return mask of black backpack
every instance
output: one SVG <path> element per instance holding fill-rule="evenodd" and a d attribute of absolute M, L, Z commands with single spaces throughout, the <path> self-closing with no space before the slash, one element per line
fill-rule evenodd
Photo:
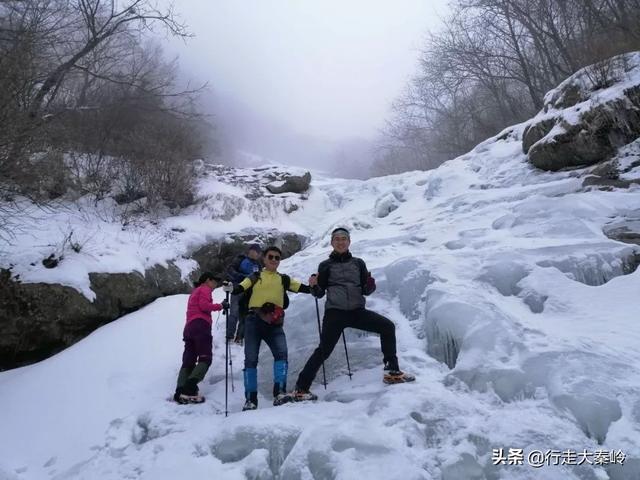
<path fill-rule="evenodd" d="M 248 277 L 251 282 L 251 287 L 244 291 L 239 301 L 239 311 L 240 315 L 245 316 L 249 311 L 249 303 L 252 293 L 253 286 L 260 278 L 260 272 L 256 272 Z M 285 274 L 279 274 L 281 278 L 284 293 L 283 300 L 283 309 L 287 309 L 289 305 L 289 298 L 287 292 L 290 286 L 291 280 L 289 276 Z"/>

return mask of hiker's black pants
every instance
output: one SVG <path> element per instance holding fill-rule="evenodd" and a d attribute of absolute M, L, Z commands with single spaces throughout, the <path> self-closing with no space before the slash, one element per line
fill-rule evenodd
<path fill-rule="evenodd" d="M 325 311 L 320 339 L 320 343 L 306 363 L 297 380 L 297 387 L 304 390 L 309 389 L 323 361 L 329 357 L 340 338 L 344 328 L 353 328 L 380 334 L 381 348 L 384 361 L 397 364 L 396 349 L 395 327 L 394 323 L 385 317 L 372 311 L 363 308 L 354 310 L 346 310 L 330 309 Z"/>

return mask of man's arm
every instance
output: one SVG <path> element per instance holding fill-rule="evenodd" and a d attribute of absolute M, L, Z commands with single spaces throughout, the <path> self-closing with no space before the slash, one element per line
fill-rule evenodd
<path fill-rule="evenodd" d="M 228 282 L 228 288 L 233 288 L 228 292 L 234 295 L 239 294 L 247 290 L 252 287 L 254 282 L 251 276 L 244 278 L 240 283 L 236 283 Z M 222 289 L 226 291 L 227 285 Z"/>
<path fill-rule="evenodd" d="M 360 271 L 360 278 L 362 289 L 363 295 L 367 296 L 373 293 L 376 289 L 376 285 L 375 280 L 367 269 L 365 262 L 361 259 L 358 258 L 359 265 Z"/>
<path fill-rule="evenodd" d="M 221 304 L 212 303 L 211 296 L 205 293 L 204 290 L 200 290 L 197 294 L 197 300 L 198 306 L 201 311 L 207 312 L 218 311 L 223 309 Z"/>
<path fill-rule="evenodd" d="M 311 287 L 302 283 L 298 280 L 291 278 L 290 283 L 288 290 L 294 293 L 303 293 L 310 294 L 312 291 Z"/>
<path fill-rule="evenodd" d="M 329 272 L 329 261 L 327 260 L 320 263 L 318 267 L 318 273 L 316 277 L 316 281 L 315 285 L 311 287 L 313 295 L 318 298 L 322 298 L 325 294 L 328 286 Z"/>

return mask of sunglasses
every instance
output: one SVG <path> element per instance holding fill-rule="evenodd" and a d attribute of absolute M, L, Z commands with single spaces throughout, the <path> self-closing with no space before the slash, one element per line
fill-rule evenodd
<path fill-rule="evenodd" d="M 267 257 L 270 260 L 280 261 L 281 257 L 278 255 L 274 255 L 268 254 Z"/>

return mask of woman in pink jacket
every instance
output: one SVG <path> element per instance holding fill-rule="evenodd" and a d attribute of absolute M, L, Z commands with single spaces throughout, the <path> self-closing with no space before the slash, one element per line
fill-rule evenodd
<path fill-rule="evenodd" d="M 182 404 L 204 402 L 205 398 L 199 394 L 198 385 L 204 378 L 212 360 L 212 312 L 222 310 L 225 306 L 226 300 L 221 304 L 212 303 L 212 292 L 221 283 L 221 279 L 206 271 L 194 285 L 195 287 L 188 300 L 186 322 L 183 333 L 183 338 L 185 345 L 182 361 L 182 366 L 179 372 L 174 400 Z"/>

